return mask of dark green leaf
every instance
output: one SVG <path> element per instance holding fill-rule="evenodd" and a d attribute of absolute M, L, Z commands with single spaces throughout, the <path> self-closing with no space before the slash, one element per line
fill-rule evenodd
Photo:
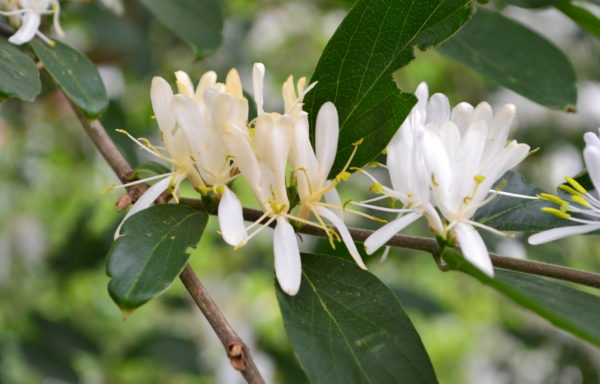
<path fill-rule="evenodd" d="M 557 326 L 595 344 L 600 346 L 600 297 L 576 289 L 551 279 L 542 278 L 529 274 L 495 268 L 495 278 L 491 278 L 464 260 L 461 254 L 454 249 L 446 248 L 442 257 L 459 269 L 502 293 L 520 305 L 538 314 Z"/>
<path fill-rule="evenodd" d="M 30 44 L 38 57 L 43 63 L 45 68 L 62 89 L 72 102 L 89 118 L 96 118 L 108 107 L 108 99 L 104 85 L 96 67 L 86 56 L 77 50 L 59 41 L 55 40 L 55 46 L 51 46 L 36 37 Z"/>
<path fill-rule="evenodd" d="M 560 50 L 544 38 L 524 26 L 490 10 L 479 8 L 473 20 L 453 38 L 438 48 L 441 53 L 471 68 L 486 77 L 540 104 L 552 108 L 572 111 L 577 100 L 576 85 L 576 76 L 572 65 Z"/>
<path fill-rule="evenodd" d="M 151 207 L 131 216 L 124 224 L 122 230 L 123 235 L 116 240 L 109 253 L 107 272 L 111 279 L 108 287 L 110 295 L 123 312 L 127 314 L 164 291 L 181 272 L 189 258 L 188 248 L 195 247 L 201 236 L 207 221 L 207 215 L 195 209 L 183 206 L 169 204 Z"/>
<path fill-rule="evenodd" d="M 600 38 L 600 20 L 594 14 L 583 8 L 575 6 L 571 2 L 567 1 L 562 1 L 554 6 L 579 25 L 583 29 L 599 38 Z"/>
<path fill-rule="evenodd" d="M 364 138 L 364 142 L 359 148 L 352 165 L 361 166 L 375 158 L 386 146 L 417 100 L 413 95 L 400 92 L 392 79 L 392 73 L 399 68 L 405 66 L 414 58 L 413 47 L 427 48 L 437 44 L 451 36 L 470 16 L 471 9 L 466 6 L 469 0 L 445 0 L 425 1 L 391 0 L 385 1 L 359 0 L 340 25 L 324 50 L 311 81 L 318 81 L 317 87 L 305 97 L 305 105 L 310 117 L 312 133 L 314 138 L 314 124 L 318 111 L 323 103 L 330 101 L 337 105 L 340 121 L 340 138 L 336 160 L 330 175 L 334 175 L 340 171 L 353 151 L 353 143 Z"/>
<path fill-rule="evenodd" d="M 157 19 L 180 38 L 190 45 L 198 57 L 203 57 L 213 52 L 220 44 L 222 40 L 222 29 L 223 25 L 222 14 L 219 1 L 215 0 L 172 0 L 168 1 L 160 0 L 139 0 Z"/>
<path fill-rule="evenodd" d="M 501 0 L 505 3 L 525 8 L 538 8 L 551 6 L 561 1 L 562 0 Z"/>
<path fill-rule="evenodd" d="M 33 60 L 13 45 L 7 42 L 6 39 L 0 37 L 0 99 L 7 97 L 16 97 L 28 101 L 32 101 L 39 93 L 41 89 L 41 84 L 38 70 Z"/>
<path fill-rule="evenodd" d="M 384 284 L 371 274 L 358 268 L 353 262 L 332 256 L 303 254 L 303 274 L 300 292 L 295 296 L 289 296 L 278 289 L 277 295 L 287 333 L 302 364 L 311 382 L 328 383 L 420 383 L 437 383 L 436 378 L 428 356 L 417 333 L 397 298 Z"/>
<path fill-rule="evenodd" d="M 541 207 L 552 207 L 556 208 L 557 205 L 545 200 L 534 200 L 498 195 L 477 211 L 474 220 L 497 229 L 504 231 L 539 231 L 574 224 L 567 220 L 559 218 L 547 212 L 541 211 Z M 523 177 L 515 172 L 509 171 L 496 183 L 495 188 L 505 184 L 501 190 L 507 192 L 523 195 L 531 196 L 535 196 L 543 191 L 526 183 Z"/>

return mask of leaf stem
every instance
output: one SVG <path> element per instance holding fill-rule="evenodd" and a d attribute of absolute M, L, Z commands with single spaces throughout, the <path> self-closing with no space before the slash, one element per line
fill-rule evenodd
<path fill-rule="evenodd" d="M 535 261 L 516 259 L 504 256 L 493 254 L 489 254 L 493 264 L 496 267 L 553 278 L 575 283 L 600 289 L 600 274 L 593 273 L 562 266 Z M 435 255 L 440 252 L 439 246 L 434 238 L 400 235 L 396 235 L 389 240 L 387 245 L 398 247 L 424 251 Z M 349 228 L 349 231 L 355 241 L 364 242 L 374 231 L 362 229 Z M 299 232 L 326 238 L 327 234 L 321 229 L 310 226 L 304 226 L 296 230 Z M 262 212 L 254 209 L 244 208 L 244 218 L 248 221 L 256 221 L 261 217 Z M 200 199 L 180 198 L 180 203 L 200 209 L 204 209 L 204 205 Z M 212 214 L 216 214 L 216 212 L 208 212 Z"/>

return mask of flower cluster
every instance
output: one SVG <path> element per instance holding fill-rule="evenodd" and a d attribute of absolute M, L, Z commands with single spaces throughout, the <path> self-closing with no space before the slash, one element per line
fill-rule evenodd
<path fill-rule="evenodd" d="M 559 208 L 546 207 L 541 209 L 547 212 L 579 224 L 578 225 L 555 228 L 541 232 L 531 236 L 528 240 L 530 244 L 540 244 L 560 239 L 568 236 L 587 233 L 600 229 L 600 198 L 598 195 L 600 184 L 600 139 L 596 133 L 588 132 L 584 134 L 586 146 L 583 152 L 584 161 L 594 188 L 594 192 L 589 192 L 578 182 L 574 178 L 566 177 L 567 184 L 563 184 L 558 187 L 570 197 L 570 202 L 558 196 L 547 194 L 540 194 L 542 198 L 552 202 L 558 204 Z"/>
<path fill-rule="evenodd" d="M 416 90 L 418 102 L 387 147 L 387 166 L 393 188 L 383 186 L 370 176 L 376 184 L 373 189 L 388 197 L 398 200 L 403 204 L 403 208 L 391 210 L 399 213 L 398 218 L 373 233 L 365 242 L 367 253 L 371 254 L 383 245 L 396 233 L 423 215 L 430 227 L 438 236 L 451 242 L 457 242 L 467 260 L 488 275 L 493 276 L 493 268 L 484 242 L 475 228 L 481 228 L 496 233 L 500 231 L 471 220 L 476 211 L 500 191 L 490 189 L 504 173 L 522 161 L 529 153 L 529 145 L 506 140 L 515 114 L 515 107 L 507 104 L 496 114 L 488 103 L 483 102 L 475 107 L 466 103 L 460 103 L 451 110 L 447 97 L 442 94 L 434 94 L 429 100 L 427 84 L 423 83 Z"/>
<path fill-rule="evenodd" d="M 36 35 L 49 44 L 54 45 L 52 41 L 39 31 L 41 20 L 41 15 L 53 14 L 53 25 L 56 33 L 62 36 L 63 32 L 59 22 L 60 7 L 59 0 L 0 0 L 0 15 L 8 16 L 11 22 L 18 30 L 8 40 L 11 44 L 20 45 L 28 42 L 33 39 Z"/>
<path fill-rule="evenodd" d="M 315 84 L 306 87 L 306 78 L 301 78 L 296 84 L 291 76 L 283 85 L 284 113 L 265 112 L 263 105 L 263 79 L 266 69 L 258 62 L 253 68 L 253 86 L 257 112 L 256 119 L 248 122 L 248 101 L 244 96 L 240 78 L 235 68 L 230 71 L 224 83 L 219 83 L 214 72 L 205 73 L 195 88 L 188 75 L 183 72 L 176 72 L 178 94 L 174 94 L 168 83 L 159 77 L 153 79 L 151 93 L 152 105 L 162 136 L 164 147 L 155 146 L 145 139 L 138 139 L 122 131 L 152 155 L 171 164 L 172 171 L 166 174 L 132 182 L 123 187 L 158 179 L 136 202 L 124 219 L 149 206 L 167 190 L 177 199 L 179 184 L 186 179 L 202 194 L 210 193 L 219 198 L 218 215 L 220 230 L 225 241 L 237 248 L 246 244 L 248 240 L 271 224 L 275 226 L 273 234 L 276 276 L 282 289 L 290 295 L 296 294 L 300 286 L 301 276 L 300 254 L 294 229 L 289 219 L 299 224 L 315 226 L 325 231 L 331 241 L 342 239 L 360 267 L 366 269 L 341 215 L 342 208 L 335 187 L 347 174 L 346 170 L 332 180 L 328 178 L 337 150 L 339 128 L 337 111 L 332 103 L 324 103 L 317 116 L 315 148 L 310 143 L 308 115 L 302 108 L 303 97 Z M 227 184 L 240 175 L 244 177 L 265 214 L 254 223 L 245 228 L 242 205 Z M 291 179 L 296 186 L 299 200 L 297 213 L 293 214 L 286 182 L 288 165 L 293 169 Z"/>

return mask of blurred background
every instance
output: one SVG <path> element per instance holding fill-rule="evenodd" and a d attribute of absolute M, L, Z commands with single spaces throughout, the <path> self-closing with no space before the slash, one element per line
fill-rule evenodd
<path fill-rule="evenodd" d="M 115 228 L 122 215 L 113 206 L 120 192 L 100 193 L 117 180 L 95 149 L 48 77 L 44 79 L 44 91 L 33 104 L 8 99 L 0 104 L 0 383 L 238 383 L 242 377 L 230 367 L 220 344 L 178 280 L 164 295 L 138 309 L 126 322 L 107 293 L 106 258 Z M 244 84 L 250 84 L 252 62 L 261 61 L 267 66 L 266 110 L 282 110 L 280 87 L 289 74 L 310 77 L 323 48 L 348 10 L 347 1 L 303 0 L 229 0 L 223 3 L 226 19 L 223 45 L 215 54 L 197 62 L 190 49 L 168 31 L 134 1 L 109 10 L 114 1 L 64 2 L 61 14 L 67 42 L 85 52 L 99 68 L 112 102 L 101 120 L 133 166 L 148 159 L 116 129 L 123 129 L 156 142 L 160 140 L 150 105 L 149 92 L 152 76 L 161 76 L 174 84 L 174 70 L 185 70 L 195 79 L 211 68 L 223 78 L 231 66 L 239 69 Z M 423 339 L 441 383 L 557 383 L 600 383 L 600 350 L 557 329 L 463 274 L 439 271 L 427 254 L 393 248 L 387 261 L 379 263 L 379 255 L 366 257 L 370 270 L 396 292 Z M 419 82 L 428 81 L 431 91 L 447 93 L 452 103 L 489 101 L 495 108 L 509 102 L 517 105 L 518 121 L 511 136 L 540 149 L 518 170 L 532 183 L 551 192 L 565 177 L 582 171 L 582 133 L 600 127 L 600 43 L 555 10 L 527 11 L 507 5 L 504 12 L 552 40 L 566 52 L 578 72 L 578 113 L 569 114 L 549 110 L 482 79 L 476 74 L 433 51 L 417 52 L 417 60 L 394 75 L 401 89 L 412 92 Z M 287 339 L 275 297 L 271 237 L 267 232 L 236 252 L 219 238 L 213 217 L 190 261 L 193 267 L 237 331 L 251 347 L 267 382 L 300 383 L 307 382 Z M 506 256 L 546 261 L 600 272 L 600 243 L 597 238 L 580 236 L 542 246 L 528 247 L 523 238 L 509 239 L 485 236 L 491 248 Z M 340 188 L 343 199 L 367 197 L 368 181 L 356 174 Z M 303 235 L 302 249 L 309 251 L 331 252 L 326 242 Z M 257 206 L 244 184 L 237 181 L 233 186 L 247 206 Z M 351 226 L 377 227 L 371 223 L 346 215 Z M 407 233 L 427 235 L 426 229 L 415 224 Z M 197 196 L 188 185 L 183 191 L 187 196 Z"/>

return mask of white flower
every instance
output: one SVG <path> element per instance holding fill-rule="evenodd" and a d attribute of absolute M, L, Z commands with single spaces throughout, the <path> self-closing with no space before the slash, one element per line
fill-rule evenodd
<path fill-rule="evenodd" d="M 242 207 L 236 196 L 227 188 L 227 183 L 236 177 L 230 158 L 222 140 L 222 133 L 226 122 L 240 123 L 245 124 L 248 108 L 246 99 L 242 97 L 241 85 L 236 71 L 232 70 L 228 76 L 225 84 L 217 83 L 215 72 L 208 72 L 201 79 L 195 91 L 189 78 L 184 72 L 176 72 L 180 94 L 176 96 L 167 82 L 158 76 L 153 79 L 151 91 L 152 106 L 160 129 L 166 155 L 159 147 L 154 146 L 144 139 L 137 140 L 124 131 L 120 131 L 126 134 L 144 149 L 159 158 L 171 164 L 173 171 L 167 174 L 122 185 L 121 187 L 128 186 L 156 179 L 162 179 L 147 190 L 128 212 L 123 221 L 135 213 L 150 206 L 162 193 L 169 189 L 176 200 L 179 186 L 183 180 L 188 179 L 195 188 L 202 193 L 213 192 L 221 196 L 219 207 L 219 219 L 222 227 L 244 230 Z M 231 244 L 237 244 L 246 236 L 243 232 L 241 236 L 235 231 L 224 232 L 224 239 Z M 118 236 L 121 224 L 114 235 Z"/>
<path fill-rule="evenodd" d="M 0 15 L 11 17 L 11 22 L 16 25 L 19 29 L 7 40 L 13 44 L 20 45 L 28 42 L 33 39 L 36 35 L 51 45 L 55 44 L 39 31 L 42 15 L 53 14 L 53 22 L 55 31 L 61 36 L 64 34 L 59 22 L 60 5 L 58 0 L 8 0 L 3 3 L 5 11 L 0 11 Z"/>
<path fill-rule="evenodd" d="M 508 104 L 495 114 L 490 105 L 484 102 L 479 104 L 476 108 L 466 103 L 459 103 L 451 112 L 447 97 L 442 94 L 435 94 L 429 101 L 421 145 L 435 204 L 446 221 L 444 231 L 438 235 L 456 239 L 466 260 L 488 275 L 493 277 L 493 267 L 485 244 L 474 227 L 486 229 L 496 233 L 501 232 L 471 220 L 477 210 L 490 200 L 486 198 L 493 184 L 510 169 L 517 165 L 528 155 L 530 146 L 513 141 L 507 142 L 508 133 L 515 114 L 515 106 Z"/>
<path fill-rule="evenodd" d="M 588 132 L 584 134 L 586 146 L 583 152 L 584 161 L 594 188 L 595 192 L 589 192 L 575 180 L 569 177 L 566 178 L 568 185 L 560 185 L 559 188 L 570 194 L 572 202 L 568 202 L 557 196 L 546 194 L 541 194 L 541 197 L 560 205 L 560 209 L 548 207 L 541 209 L 557 216 L 581 224 L 577 225 L 555 228 L 538 233 L 529 237 L 528 242 L 534 245 L 545 243 L 573 235 L 583 234 L 600 229 L 600 200 L 598 197 L 598 193 L 600 185 L 600 139 L 594 132 Z M 573 217 L 569 212 L 576 214 L 581 217 Z"/>
<path fill-rule="evenodd" d="M 367 253 L 372 255 L 394 235 L 424 215 L 433 231 L 439 233 L 443 232 L 442 224 L 438 214 L 430 200 L 430 179 L 425 164 L 420 146 L 420 139 L 428 116 L 427 111 L 428 90 L 426 83 L 421 83 L 417 88 L 415 93 L 418 99 L 417 103 L 392 139 L 386 149 L 387 155 L 387 165 L 393 189 L 383 186 L 370 176 L 376 184 L 373 188 L 383 193 L 383 198 L 390 197 L 398 200 L 403 204 L 403 209 L 393 209 L 358 203 L 357 205 L 379 210 L 398 212 L 398 217 L 376 231 L 365 241 L 364 245 Z"/>

